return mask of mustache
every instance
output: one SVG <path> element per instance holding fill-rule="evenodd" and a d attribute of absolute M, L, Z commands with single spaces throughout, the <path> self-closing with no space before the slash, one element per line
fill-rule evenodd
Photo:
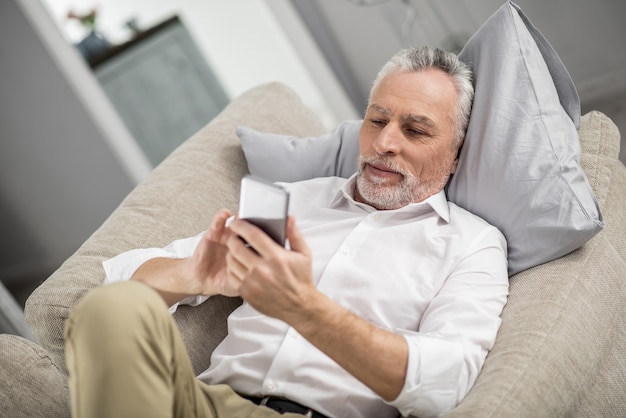
<path fill-rule="evenodd" d="M 389 157 L 381 155 L 372 156 L 368 156 L 360 155 L 358 161 L 359 172 L 363 172 L 366 165 L 373 165 L 373 166 L 398 173 L 405 177 L 409 175 L 407 171 Z"/>

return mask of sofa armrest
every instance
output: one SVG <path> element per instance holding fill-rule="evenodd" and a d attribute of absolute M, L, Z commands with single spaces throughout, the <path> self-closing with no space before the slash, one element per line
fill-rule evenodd
<path fill-rule="evenodd" d="M 197 234 L 207 228 L 214 213 L 221 208 L 236 209 L 238 203 L 239 183 L 242 176 L 247 173 L 247 165 L 234 129 L 239 125 L 246 125 L 255 129 L 302 136 L 322 133 L 324 129 L 320 121 L 301 101 L 291 89 L 279 83 L 270 83 L 252 89 L 233 101 L 212 121 L 173 152 L 142 182 L 131 192 L 98 230 L 55 272 L 31 295 L 26 304 L 25 317 L 39 343 L 48 351 L 55 364 L 65 373 L 63 330 L 65 321 L 73 305 L 89 290 L 101 285 L 104 275 L 101 262 L 131 248 L 161 247 L 176 239 Z M 200 371 L 209 362 L 210 350 L 225 334 L 224 318 L 240 301 L 226 298 L 212 298 L 193 314 L 183 307 L 176 315 L 195 368 Z M 211 334 L 207 328 L 218 326 L 214 339 L 201 337 Z"/>
<path fill-rule="evenodd" d="M 0 405 L 2 405 L 1 416 L 16 418 L 54 417 L 59 418 L 70 417 L 69 398 L 65 375 L 57 368 L 44 349 L 35 343 L 22 337 L 6 334 L 1 334 L 0 339 Z"/>

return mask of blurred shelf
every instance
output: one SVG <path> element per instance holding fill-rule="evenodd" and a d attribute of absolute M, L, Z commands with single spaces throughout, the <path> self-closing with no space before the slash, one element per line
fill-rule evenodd
<path fill-rule="evenodd" d="M 131 41 L 113 47 L 89 61 L 93 71 L 107 95 L 150 162 L 155 166 L 159 163 L 181 143 L 207 123 L 227 105 L 229 100 L 221 84 L 195 44 L 179 17 L 175 16 L 138 34 Z"/>

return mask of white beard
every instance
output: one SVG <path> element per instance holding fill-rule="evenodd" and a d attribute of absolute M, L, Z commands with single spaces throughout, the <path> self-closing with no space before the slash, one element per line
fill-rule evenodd
<path fill-rule="evenodd" d="M 383 156 L 371 157 L 359 156 L 359 168 L 356 183 L 357 190 L 362 198 L 368 204 L 379 210 L 389 210 L 401 208 L 411 203 L 419 202 L 425 199 L 431 195 L 443 189 L 448 179 L 449 175 L 443 171 L 438 175 L 436 179 L 422 183 L 419 178 L 412 173 L 407 172 L 388 157 Z M 381 165 L 403 176 L 398 184 L 386 184 L 387 180 L 375 177 L 371 179 L 364 174 L 366 164 Z"/>

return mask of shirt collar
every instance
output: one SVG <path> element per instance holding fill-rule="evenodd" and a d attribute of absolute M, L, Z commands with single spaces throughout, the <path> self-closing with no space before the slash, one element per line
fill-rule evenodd
<path fill-rule="evenodd" d="M 447 223 L 450 222 L 450 210 L 445 191 L 443 190 L 418 203 L 412 203 L 396 210 L 398 212 L 423 212 L 425 206 L 429 206 L 437 215 Z M 341 186 L 335 193 L 330 203 L 330 207 L 335 207 L 345 202 L 351 205 L 358 206 L 367 211 L 376 211 L 376 209 L 366 204 L 361 203 L 354 200 L 354 193 L 356 182 L 356 178 L 357 174 L 355 173 L 348 179 Z"/>

